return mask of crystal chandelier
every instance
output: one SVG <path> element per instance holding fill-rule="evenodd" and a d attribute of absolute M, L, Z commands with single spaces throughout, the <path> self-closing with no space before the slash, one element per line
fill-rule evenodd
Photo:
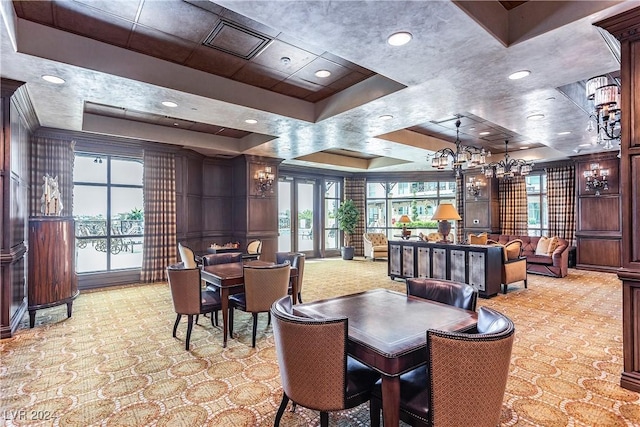
<path fill-rule="evenodd" d="M 614 143 L 620 144 L 620 94 L 618 84 L 609 84 L 609 78 L 603 75 L 589 79 L 586 84 L 586 95 L 588 99 L 593 101 L 596 110 L 590 115 L 587 128 L 588 132 L 596 131 L 596 142 L 601 145 L 606 149 L 614 148 Z"/>
<path fill-rule="evenodd" d="M 444 169 L 450 164 L 457 176 L 461 176 L 461 171 L 464 165 L 468 164 L 469 167 L 486 165 L 486 158 L 491 156 L 491 152 L 471 146 L 466 146 L 462 145 L 459 136 L 459 129 L 461 122 L 459 117 L 456 122 L 456 141 L 455 139 L 456 150 L 454 151 L 450 148 L 445 148 L 435 152 L 431 163 L 433 167 L 440 170 Z"/>
<path fill-rule="evenodd" d="M 505 140 L 505 155 L 504 159 L 490 164 L 483 167 L 482 171 L 487 178 L 491 178 L 495 176 L 497 178 L 511 178 L 518 175 L 525 176 L 529 174 L 533 167 L 534 163 L 523 159 L 513 159 L 509 157 L 508 150 L 508 140 Z"/>

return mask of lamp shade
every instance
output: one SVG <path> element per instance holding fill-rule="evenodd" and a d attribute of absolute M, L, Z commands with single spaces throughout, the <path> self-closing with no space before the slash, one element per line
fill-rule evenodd
<path fill-rule="evenodd" d="M 403 223 L 410 223 L 411 221 L 410 217 L 407 215 L 403 215 L 399 218 L 398 222 Z"/>
<path fill-rule="evenodd" d="M 435 212 L 431 220 L 461 220 L 461 218 L 453 204 L 449 203 L 442 203 L 437 207 Z"/>

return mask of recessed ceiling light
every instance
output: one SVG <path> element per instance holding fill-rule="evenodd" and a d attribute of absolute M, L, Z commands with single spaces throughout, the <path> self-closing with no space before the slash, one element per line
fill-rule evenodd
<path fill-rule="evenodd" d="M 174 108 L 178 106 L 178 104 L 174 102 L 170 101 L 163 101 L 162 104 L 163 105 L 167 107 L 169 107 Z"/>
<path fill-rule="evenodd" d="M 530 75 L 531 72 L 527 70 L 522 70 L 513 73 L 508 76 L 508 78 L 512 80 L 516 80 L 521 79 Z"/>
<path fill-rule="evenodd" d="M 534 120 L 532 121 L 539 120 L 540 120 L 544 118 L 545 117 L 544 114 L 536 113 L 538 114 L 534 114 L 527 116 L 528 121 L 529 120 Z"/>
<path fill-rule="evenodd" d="M 565 131 L 557 133 L 557 135 L 561 135 L 559 136 L 571 134 L 571 132 L 569 131 Z"/>
<path fill-rule="evenodd" d="M 247 119 L 246 118 L 245 123 L 250 124 L 257 124 L 257 120 L 253 119 Z"/>
<path fill-rule="evenodd" d="M 393 119 L 393 116 L 388 114 L 387 115 L 383 115 L 379 116 L 379 119 L 384 121 L 388 120 Z"/>
<path fill-rule="evenodd" d="M 394 46 L 401 46 L 407 44 L 412 38 L 412 34 L 408 32 L 398 32 L 389 36 L 387 40 L 388 44 Z"/>
<path fill-rule="evenodd" d="M 319 70 L 315 72 L 315 76 L 321 78 L 325 78 L 330 76 L 331 74 L 331 72 L 327 70 Z"/>
<path fill-rule="evenodd" d="M 65 83 L 65 80 L 59 77 L 51 75 L 43 75 L 42 78 L 44 80 L 51 83 L 57 84 L 61 84 Z"/>
<path fill-rule="evenodd" d="M 482 131 L 484 132 L 480 132 L 479 135 L 484 136 L 488 135 L 491 133 L 488 131 Z"/>

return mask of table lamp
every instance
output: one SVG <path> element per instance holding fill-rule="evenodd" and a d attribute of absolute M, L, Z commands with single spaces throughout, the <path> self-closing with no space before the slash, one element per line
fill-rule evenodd
<path fill-rule="evenodd" d="M 410 223 L 412 222 L 409 216 L 407 215 L 403 215 L 399 218 L 398 222 L 402 223 L 403 225 L 402 232 L 402 236 L 406 238 L 406 237 L 411 235 L 411 230 L 406 229 L 406 224 Z"/>
<path fill-rule="evenodd" d="M 449 243 L 448 238 L 451 228 L 449 221 L 454 220 L 461 220 L 461 218 L 453 204 L 449 203 L 441 203 L 437 208 L 431 220 L 438 220 L 438 231 L 443 237 L 442 243 Z"/>

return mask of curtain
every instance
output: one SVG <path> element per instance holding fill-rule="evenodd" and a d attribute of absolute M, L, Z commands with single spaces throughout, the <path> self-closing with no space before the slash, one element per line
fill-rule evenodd
<path fill-rule="evenodd" d="M 511 178 L 504 178 L 500 179 L 499 186 L 500 212 L 501 234 L 510 235 L 528 235 L 528 208 L 525 177 L 521 176 L 515 176 Z"/>
<path fill-rule="evenodd" d="M 575 246 L 576 212 L 575 165 L 567 165 L 558 167 L 546 169 L 547 177 L 547 196 L 549 227 L 549 236 L 557 236 L 563 238 L 568 241 L 570 246 Z"/>
<path fill-rule="evenodd" d="M 345 200 L 352 199 L 355 205 L 360 212 L 360 218 L 355 232 L 351 237 L 351 244 L 355 249 L 355 256 L 364 256 L 363 235 L 365 228 L 365 221 L 366 209 L 365 205 L 366 183 L 365 178 L 354 178 L 346 177 L 344 180 L 345 192 L 344 190 Z"/>
<path fill-rule="evenodd" d="M 68 139 L 64 139 L 41 136 L 33 136 L 31 141 L 30 166 L 30 182 L 29 211 L 30 216 L 41 216 L 44 176 L 47 174 L 54 178 L 58 176 L 58 187 L 62 204 L 61 216 L 73 216 L 73 183 L 74 149 L 75 141 Z"/>
<path fill-rule="evenodd" d="M 176 224 L 176 194 L 175 171 L 175 159 L 173 153 L 159 152 L 144 150 L 143 192 L 144 200 L 144 221 L 145 225 L 144 236 L 143 262 L 140 278 L 142 282 L 166 281 L 165 270 L 167 266 L 176 262 L 177 257 Z"/>
<path fill-rule="evenodd" d="M 456 242 L 460 243 L 465 241 L 464 232 L 464 192 L 465 188 L 464 183 L 464 177 L 461 175 L 456 175 L 456 208 L 462 219 L 462 220 L 456 222 Z"/>

